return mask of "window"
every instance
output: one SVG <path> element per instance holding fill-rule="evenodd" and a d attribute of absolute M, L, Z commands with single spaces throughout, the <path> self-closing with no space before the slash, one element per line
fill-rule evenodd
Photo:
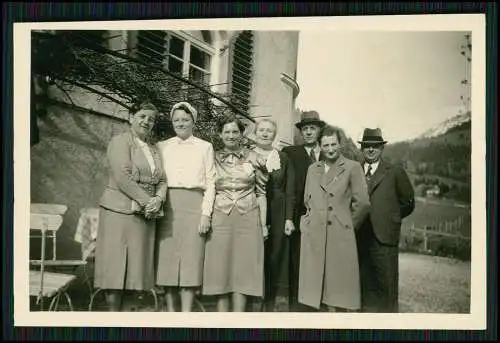
<path fill-rule="evenodd" d="M 137 40 L 136 49 L 137 57 L 145 61 L 154 65 L 159 66 L 163 63 L 163 59 L 166 52 L 166 48 L 163 42 L 164 42 L 166 35 L 164 31 L 139 31 L 137 36 Z"/>
<path fill-rule="evenodd" d="M 138 31 L 136 50 L 138 57 L 148 62 L 159 66 L 163 66 L 167 70 L 201 84 L 210 84 L 210 69 L 212 57 L 211 53 L 206 50 L 211 50 L 211 46 L 202 46 L 189 39 L 189 35 L 164 31 Z"/>
<path fill-rule="evenodd" d="M 210 66 L 211 56 L 203 51 L 191 45 L 190 53 L 189 74 L 191 79 L 198 81 L 205 81 L 205 80 L 209 81 L 210 73 Z"/>
<path fill-rule="evenodd" d="M 252 79 L 253 61 L 253 35 L 252 31 L 242 31 L 235 40 L 234 46 L 232 64 L 231 92 L 236 101 L 240 106 L 243 111 L 248 112 L 250 107 L 250 95 Z"/>

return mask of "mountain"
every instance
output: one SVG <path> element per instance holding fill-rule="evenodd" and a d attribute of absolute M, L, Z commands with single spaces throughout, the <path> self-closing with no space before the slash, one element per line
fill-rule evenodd
<path fill-rule="evenodd" d="M 446 196 L 455 200 L 470 201 L 471 165 L 471 117 L 469 113 L 455 116 L 426 131 L 415 139 L 389 144 L 384 148 L 384 157 L 391 162 L 404 166 L 415 186 L 420 185 L 428 186 L 437 184 L 442 189 L 446 189 Z"/>
<path fill-rule="evenodd" d="M 466 113 L 457 115 L 447 119 L 435 126 L 429 129 L 416 138 L 419 139 L 436 137 L 445 134 L 455 127 L 460 126 L 463 124 L 471 121 L 471 112 Z"/>

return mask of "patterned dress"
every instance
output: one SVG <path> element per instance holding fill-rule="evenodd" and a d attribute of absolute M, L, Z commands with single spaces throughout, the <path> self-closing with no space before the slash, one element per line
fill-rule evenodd
<path fill-rule="evenodd" d="M 257 197 L 265 197 L 265 187 L 267 180 L 267 174 L 265 170 L 265 162 L 253 151 L 245 149 L 235 152 L 224 150 L 218 151 L 215 155 L 216 179 L 215 185 L 216 191 L 212 221 L 212 230 L 207 240 L 205 251 L 205 259 L 203 281 L 203 294 L 210 295 L 219 295 L 235 292 L 251 296 L 262 297 L 264 293 L 264 242 Z"/>

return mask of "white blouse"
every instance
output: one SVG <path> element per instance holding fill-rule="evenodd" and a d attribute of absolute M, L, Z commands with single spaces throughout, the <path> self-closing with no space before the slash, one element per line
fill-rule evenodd
<path fill-rule="evenodd" d="M 147 143 L 144 142 L 137 137 L 135 137 L 137 143 L 143 152 L 150 166 L 152 174 L 153 174 L 156 168 L 153 156 L 152 155 L 150 148 Z"/>
<path fill-rule="evenodd" d="M 166 176 L 168 188 L 184 188 L 188 189 L 199 188 L 204 190 L 204 196 L 202 204 L 202 215 L 211 216 L 215 197 L 215 176 L 214 151 L 212 144 L 196 137 L 192 136 L 185 140 L 175 137 L 156 143 L 162 156 L 162 161 Z"/>

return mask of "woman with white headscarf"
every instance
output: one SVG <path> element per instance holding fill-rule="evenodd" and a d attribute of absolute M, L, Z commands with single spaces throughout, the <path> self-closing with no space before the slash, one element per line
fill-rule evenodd
<path fill-rule="evenodd" d="M 157 285 L 165 287 L 167 311 L 171 312 L 175 311 L 175 297 L 180 289 L 181 307 L 183 312 L 191 312 L 195 293 L 202 283 L 205 242 L 204 234 L 209 231 L 215 192 L 215 183 L 214 150 L 212 144 L 197 137 L 193 136 L 193 129 L 197 119 L 197 111 L 188 102 L 181 102 L 174 105 L 171 110 L 170 116 L 176 136 L 158 143 L 158 147 L 161 153 L 169 189 L 165 206 L 165 217 L 159 222 L 157 242 Z"/>

